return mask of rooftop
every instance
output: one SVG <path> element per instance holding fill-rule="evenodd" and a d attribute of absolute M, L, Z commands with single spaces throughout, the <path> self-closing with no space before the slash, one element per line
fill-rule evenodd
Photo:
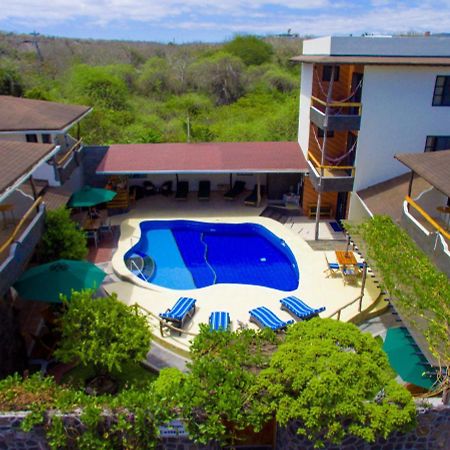
<path fill-rule="evenodd" d="M 124 144 L 111 145 L 97 169 L 97 174 L 116 174 L 175 173 L 277 173 L 308 172 L 308 166 L 297 142 L 246 142 L 214 143 L 205 143 Z"/>
<path fill-rule="evenodd" d="M 47 101 L 21 98 L 9 96 L 0 96 L 0 132 L 48 131 L 62 131 L 74 124 L 84 116 L 91 111 L 91 107 L 79 105 L 73 105 Z"/>
<path fill-rule="evenodd" d="M 2 169 L 0 172 L 0 201 L 10 190 L 14 189 L 14 185 L 30 176 L 39 164 L 50 158 L 55 150 L 55 144 L 28 143 L 16 141 L 0 141 L 0 159 L 2 162 Z"/>

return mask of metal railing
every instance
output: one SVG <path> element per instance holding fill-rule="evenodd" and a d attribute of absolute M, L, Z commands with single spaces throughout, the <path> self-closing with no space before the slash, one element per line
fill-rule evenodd
<path fill-rule="evenodd" d="M 0 255 L 2 255 L 16 239 L 19 234 L 23 231 L 24 225 L 26 225 L 27 221 L 32 214 L 32 213 L 37 211 L 40 204 L 42 203 L 43 199 L 42 197 L 38 197 L 22 217 L 9 236 L 3 243 L 0 247 Z"/>
<path fill-rule="evenodd" d="M 447 231 L 428 214 L 425 210 L 410 197 L 406 195 L 405 200 L 408 205 L 414 208 L 435 230 L 447 239 L 450 239 L 450 233 Z"/>
<path fill-rule="evenodd" d="M 311 95 L 311 99 L 312 103 L 316 103 L 322 106 L 332 108 L 358 108 L 358 115 L 361 115 L 361 110 L 362 106 L 361 102 L 349 102 L 341 101 L 343 102 L 336 101 L 330 102 L 328 103 L 327 101 Z"/>
<path fill-rule="evenodd" d="M 315 168 L 320 170 L 321 172 L 320 173 L 322 177 L 323 175 L 323 170 L 351 170 L 351 176 L 354 177 L 355 173 L 355 166 L 345 166 L 325 165 L 321 164 L 321 162 L 313 155 L 311 151 L 309 151 L 308 154 L 308 159 L 310 159 L 315 167 Z"/>

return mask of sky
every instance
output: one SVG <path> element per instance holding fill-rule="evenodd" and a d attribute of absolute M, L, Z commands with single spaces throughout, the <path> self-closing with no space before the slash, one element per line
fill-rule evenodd
<path fill-rule="evenodd" d="M 359 35 L 363 33 L 386 34 L 415 31 L 420 32 L 430 31 L 434 33 L 450 31 L 450 0 L 435 1 L 427 0 L 404 0 L 397 1 L 381 0 L 191 0 L 4 0 L 4 7 L 0 8 L 0 30 L 24 33 L 35 31 L 44 35 L 100 39 L 117 39 L 183 43 L 200 41 L 207 42 L 220 42 L 231 38 L 237 34 L 267 35 L 285 33 L 290 29 L 292 33 L 317 36 L 326 35 Z"/>

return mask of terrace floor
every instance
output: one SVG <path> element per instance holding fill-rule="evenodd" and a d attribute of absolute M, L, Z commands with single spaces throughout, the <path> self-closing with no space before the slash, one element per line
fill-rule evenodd
<path fill-rule="evenodd" d="M 314 238 L 314 221 L 290 211 L 276 218 L 260 217 L 267 206 L 264 201 L 260 207 L 244 206 L 243 201 L 245 194 L 234 201 L 223 200 L 223 193 L 213 192 L 210 201 L 202 202 L 197 200 L 195 193 L 191 193 L 187 201 L 176 201 L 173 197 L 153 196 L 138 200 L 130 212 L 111 216 L 111 223 L 120 228 L 119 250 L 115 252 L 115 242 L 100 241 L 99 247 L 90 251 L 90 259 L 103 267 L 110 275 L 104 287 L 107 292 L 116 292 L 120 300 L 127 304 L 139 304 L 155 316 L 172 306 L 181 295 L 197 298 L 197 312 L 185 328 L 189 333 L 197 334 L 199 323 L 207 323 L 210 312 L 214 310 L 225 310 L 230 313 L 232 320 L 232 328 L 236 329 L 241 323 L 245 326 L 254 327 L 248 321 L 248 311 L 255 307 L 265 305 L 269 307 L 284 321 L 292 318 L 289 314 L 280 310 L 279 300 L 288 295 L 296 295 L 313 307 L 326 306 L 326 312 L 320 315 L 327 318 L 357 297 L 361 291 L 360 281 L 353 285 L 344 285 L 342 277 L 327 277 L 324 272 L 326 268 L 325 253 L 330 261 L 335 261 L 334 249 L 345 249 L 345 239 L 343 233 L 334 231 L 327 220 L 320 223 L 320 236 L 322 240 L 310 246 L 306 241 Z M 297 290 L 289 293 L 258 286 L 220 284 L 200 289 L 185 291 L 173 290 L 155 287 L 137 279 L 128 280 L 123 278 L 119 279 L 112 266 L 116 269 L 115 259 L 121 260 L 125 251 L 131 247 L 132 237 L 139 234 L 139 222 L 148 219 L 195 219 L 204 221 L 245 222 L 249 221 L 263 224 L 278 236 L 286 241 L 296 257 L 300 271 L 300 284 Z M 381 293 L 372 278 L 368 277 L 362 309 L 369 308 Z M 162 341 L 179 349 L 188 350 L 192 335 L 178 336 L 167 332 Z M 356 302 L 342 313 L 341 320 L 349 320 L 358 313 L 358 306 Z M 160 339 L 158 319 L 150 317 L 156 337 Z M 113 265 L 107 262 L 113 252 Z"/>

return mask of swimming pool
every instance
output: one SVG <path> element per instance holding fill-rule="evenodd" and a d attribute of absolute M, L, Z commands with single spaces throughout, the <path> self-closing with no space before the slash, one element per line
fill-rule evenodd
<path fill-rule="evenodd" d="M 263 226 L 255 223 L 213 223 L 185 220 L 152 220 L 140 222 L 141 236 L 138 242 L 124 254 L 124 260 L 129 270 L 141 279 L 161 287 L 180 290 L 195 289 L 222 283 L 244 284 L 262 286 L 289 292 L 298 288 L 300 276 L 295 257 L 289 247 L 285 242 Z"/>

